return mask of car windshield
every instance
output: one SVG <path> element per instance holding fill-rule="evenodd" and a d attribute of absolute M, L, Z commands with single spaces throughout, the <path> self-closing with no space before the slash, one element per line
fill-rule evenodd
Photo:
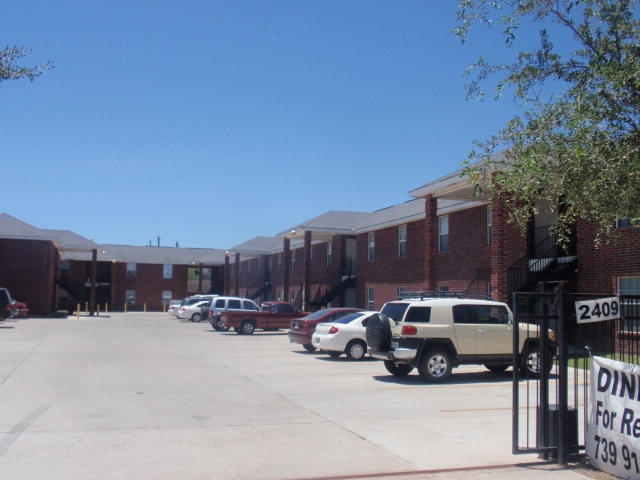
<path fill-rule="evenodd" d="M 361 312 L 356 312 L 354 313 L 348 314 L 337 319 L 329 323 L 336 323 L 347 324 L 365 314 Z"/>
<path fill-rule="evenodd" d="M 398 322 L 402 321 L 403 316 L 409 305 L 408 303 L 400 302 L 392 302 L 385 305 L 381 311 L 383 313 L 395 321 Z"/>

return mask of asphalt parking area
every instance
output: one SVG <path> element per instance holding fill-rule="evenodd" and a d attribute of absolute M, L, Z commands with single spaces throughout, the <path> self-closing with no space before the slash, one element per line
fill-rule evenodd
<path fill-rule="evenodd" d="M 209 324 L 180 321 L 165 314 L 133 313 L 62 319 L 23 319 L 0 332 L 0 479 L 176 479 L 294 479 L 376 475 L 458 469 L 536 462 L 537 457 L 511 455 L 511 374 L 494 374 L 477 365 L 457 368 L 450 382 L 442 385 L 425 385 L 415 373 L 400 379 L 388 375 L 381 362 L 370 359 L 358 362 L 305 351 L 300 346 L 289 343 L 285 332 L 258 332 L 250 336 L 214 331 Z"/>

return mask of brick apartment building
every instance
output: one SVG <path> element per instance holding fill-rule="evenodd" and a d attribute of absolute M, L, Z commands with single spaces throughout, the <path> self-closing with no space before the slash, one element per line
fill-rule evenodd
<path fill-rule="evenodd" d="M 196 293 L 217 293 L 251 297 L 257 300 L 278 299 L 290 300 L 303 310 L 329 306 L 354 306 L 375 310 L 404 291 L 426 290 L 459 291 L 509 302 L 512 292 L 536 289 L 541 282 L 564 281 L 572 292 L 604 294 L 640 294 L 640 231 L 621 218 L 617 222 L 615 240 L 594 248 L 595 226 L 578 221 L 571 244 L 560 250 L 549 228 L 552 219 L 542 214 L 533 219 L 526 236 L 507 223 L 505 206 L 500 199 L 471 201 L 470 186 L 458 171 L 410 191 L 411 201 L 372 212 L 330 211 L 297 224 L 273 237 L 256 237 L 228 250 L 100 245 L 68 231 L 38 229 L 6 214 L 0 215 L 0 285 L 8 287 L 16 299 L 26 301 L 35 315 L 47 315 L 69 307 L 91 303 L 112 310 L 162 310 L 170 300 Z"/>
<path fill-rule="evenodd" d="M 101 245 L 69 231 L 40 229 L 6 214 L 0 214 L 0 285 L 9 289 L 14 299 L 26 302 L 32 315 L 51 315 L 61 311 L 75 310 L 78 304 L 84 310 L 92 306 L 101 310 L 122 311 L 126 308 L 132 310 L 162 310 L 172 298 L 181 298 L 196 293 L 223 292 L 224 254 L 223 250 L 109 245 Z"/>

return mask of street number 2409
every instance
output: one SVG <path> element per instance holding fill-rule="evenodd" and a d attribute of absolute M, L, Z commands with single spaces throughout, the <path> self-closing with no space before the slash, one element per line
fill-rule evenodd
<path fill-rule="evenodd" d="M 594 301 L 582 302 L 578 305 L 578 322 L 586 322 L 604 320 L 618 318 L 620 312 L 619 303 L 616 297 L 597 300 Z"/>

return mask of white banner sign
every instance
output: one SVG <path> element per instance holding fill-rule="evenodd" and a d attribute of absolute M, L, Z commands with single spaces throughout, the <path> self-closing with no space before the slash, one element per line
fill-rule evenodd
<path fill-rule="evenodd" d="M 620 318 L 620 305 L 618 297 L 609 297 L 594 300 L 582 301 L 576 301 L 575 304 L 577 320 L 577 323 L 585 323 L 616 319 Z"/>
<path fill-rule="evenodd" d="M 606 359 L 599 357 L 593 357 L 591 367 L 591 410 L 587 430 L 586 452 L 595 466 L 601 470 L 625 479 L 640 479 L 640 366 Z"/>

